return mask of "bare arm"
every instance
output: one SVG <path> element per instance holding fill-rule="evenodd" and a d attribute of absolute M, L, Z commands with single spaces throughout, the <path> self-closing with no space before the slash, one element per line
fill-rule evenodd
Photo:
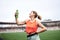
<path fill-rule="evenodd" d="M 37 21 L 39 26 L 41 29 L 38 33 L 40 33 L 46 31 L 47 29 L 41 22 Z"/>
<path fill-rule="evenodd" d="M 19 22 L 16 12 L 15 14 L 15 18 L 17 25 L 23 25 L 27 22 L 25 21 Z"/>
<path fill-rule="evenodd" d="M 18 18 L 15 18 L 17 25 L 22 25 L 26 24 L 26 21 L 19 22 Z"/>

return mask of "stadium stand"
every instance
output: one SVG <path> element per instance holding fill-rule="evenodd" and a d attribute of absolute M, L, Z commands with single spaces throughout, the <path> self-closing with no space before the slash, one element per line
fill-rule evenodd
<path fill-rule="evenodd" d="M 24 32 L 25 30 L 25 25 L 19 25 L 19 27 L 16 23 L 12 22 L 0 22 L 0 33 L 5 32 L 3 33 L 10 32 Z M 47 27 L 47 30 L 60 30 L 60 21 L 45 21 L 47 22 L 43 22 L 41 23 Z"/>

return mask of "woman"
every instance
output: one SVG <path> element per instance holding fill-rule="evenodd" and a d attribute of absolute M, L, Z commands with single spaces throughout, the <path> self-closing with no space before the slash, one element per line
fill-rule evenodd
<path fill-rule="evenodd" d="M 40 19 L 41 21 L 41 16 L 38 15 L 36 11 L 31 11 L 30 15 L 29 13 L 29 18 L 31 18 L 22 22 L 20 22 L 19 23 L 18 18 L 16 18 L 17 15 L 15 13 L 15 16 L 16 22 L 19 26 L 19 24 L 22 25 L 26 24 L 26 28 L 25 32 L 27 33 L 27 40 L 40 40 L 39 35 L 38 34 L 43 32 L 46 31 L 46 27 L 42 24 L 41 23 L 40 21 L 36 20 L 36 18 Z M 42 28 L 41 29 L 41 30 L 37 32 L 38 27 Z"/>

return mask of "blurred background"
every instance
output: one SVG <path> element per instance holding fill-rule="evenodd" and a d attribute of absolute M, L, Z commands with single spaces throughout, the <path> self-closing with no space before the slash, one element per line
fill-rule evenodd
<path fill-rule="evenodd" d="M 24 20 L 29 18 L 29 13 L 33 10 L 37 12 L 42 18 L 41 23 L 45 26 L 47 27 L 47 31 L 43 33 L 39 34 L 41 39 L 42 40 L 60 40 L 59 36 L 60 38 L 60 0 L 0 0 L 0 40 L 27 40 L 26 33 L 24 32 L 25 30 L 25 25 L 19 25 L 21 26 L 16 25 L 15 18 L 14 16 L 17 9 L 19 13 L 19 19 L 18 17 L 19 21 L 24 21 Z M 40 29 L 41 28 L 38 28 L 38 32 Z M 22 37 L 23 37 L 23 38 L 22 39 Z"/>

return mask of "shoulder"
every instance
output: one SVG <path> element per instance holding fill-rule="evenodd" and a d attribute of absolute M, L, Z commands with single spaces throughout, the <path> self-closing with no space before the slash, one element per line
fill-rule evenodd
<path fill-rule="evenodd" d="M 40 22 L 42 21 L 36 18 L 37 23 L 38 22 Z"/>
<path fill-rule="evenodd" d="M 37 19 L 36 20 L 37 23 L 41 23 L 41 20 Z"/>
<path fill-rule="evenodd" d="M 31 19 L 26 19 L 25 22 L 27 22 Z"/>

